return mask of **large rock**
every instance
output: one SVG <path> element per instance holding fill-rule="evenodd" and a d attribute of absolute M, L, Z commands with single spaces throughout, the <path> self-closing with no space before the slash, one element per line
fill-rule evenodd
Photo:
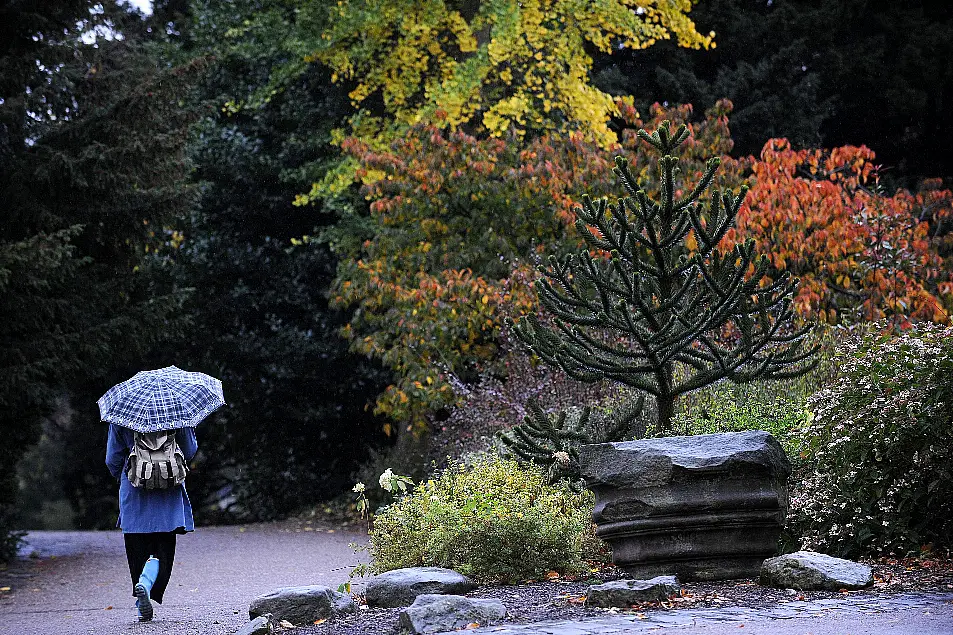
<path fill-rule="evenodd" d="M 501 621 L 505 616 L 507 608 L 497 599 L 476 599 L 453 595 L 425 594 L 417 597 L 412 605 L 402 610 L 399 615 L 398 627 L 401 632 L 416 634 L 435 633 L 458 630 L 474 624 L 482 626 Z"/>
<path fill-rule="evenodd" d="M 663 601 L 673 594 L 679 592 L 680 588 L 677 578 L 673 576 L 659 576 L 648 580 L 618 580 L 590 587 L 585 602 L 587 606 L 608 608 L 613 607 L 625 608 L 642 602 Z"/>
<path fill-rule="evenodd" d="M 857 589 L 869 586 L 873 583 L 871 568 L 865 565 L 811 551 L 800 551 L 765 560 L 761 569 L 760 581 L 763 585 L 802 590 L 826 590 Z"/>
<path fill-rule="evenodd" d="M 349 596 L 319 585 L 312 586 L 286 587 L 258 597 L 250 603 L 249 614 L 251 619 L 269 613 L 275 621 L 286 620 L 295 625 L 310 624 L 316 620 L 328 618 L 344 613 L 356 612 L 357 608 L 354 602 Z"/>
<path fill-rule="evenodd" d="M 791 467 L 780 445 L 767 431 L 746 432 L 662 438 L 582 446 L 579 461 L 587 484 L 597 497 L 593 515 L 598 535 L 612 546 L 614 563 L 638 579 L 673 574 L 686 581 L 757 577 L 763 559 L 775 555 L 788 504 L 786 483 Z"/>
<path fill-rule="evenodd" d="M 417 567 L 392 570 L 376 576 L 369 581 L 365 594 L 368 606 L 393 608 L 411 605 L 418 596 L 425 594 L 462 594 L 474 590 L 477 586 L 463 575 L 450 569 L 435 567 Z"/>
<path fill-rule="evenodd" d="M 270 621 L 271 615 L 267 614 L 258 616 L 246 624 L 233 635 L 270 635 L 274 632 Z"/>

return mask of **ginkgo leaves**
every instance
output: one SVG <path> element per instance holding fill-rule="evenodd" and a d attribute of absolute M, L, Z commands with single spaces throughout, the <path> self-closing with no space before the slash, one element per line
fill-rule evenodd
<path fill-rule="evenodd" d="M 590 81 L 592 59 L 586 52 L 586 46 L 610 53 L 614 48 L 643 48 L 673 36 L 681 46 L 696 48 L 712 46 L 713 34 L 700 35 L 688 16 L 692 0 L 602 0 L 593 3 L 576 0 L 488 0 L 472 3 L 468 9 L 442 0 L 343 0 L 331 9 L 333 16 L 306 60 L 319 60 L 332 69 L 336 81 L 354 82 L 350 95 L 355 105 L 365 109 L 373 97 L 381 99 L 386 116 L 408 126 L 424 122 L 451 129 L 461 127 L 495 136 L 545 130 L 578 131 L 606 146 L 618 141 L 608 124 L 610 117 L 618 114 L 615 99 L 594 87 Z"/>

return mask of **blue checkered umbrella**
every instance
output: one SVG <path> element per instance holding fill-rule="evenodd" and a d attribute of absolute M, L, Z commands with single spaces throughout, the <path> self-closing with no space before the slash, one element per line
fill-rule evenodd
<path fill-rule="evenodd" d="M 183 371 L 175 366 L 140 372 L 131 378 L 109 389 L 98 401 L 101 419 L 140 432 L 151 432 L 195 426 L 216 409 L 225 404 L 221 381 L 203 373 Z"/>

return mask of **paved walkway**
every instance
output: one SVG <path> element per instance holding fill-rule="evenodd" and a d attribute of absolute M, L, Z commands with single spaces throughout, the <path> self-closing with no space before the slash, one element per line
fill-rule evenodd
<path fill-rule="evenodd" d="M 856 635 L 953 635 L 953 594 L 906 594 L 883 598 L 852 596 L 842 599 L 790 602 L 779 607 L 760 609 L 729 607 L 717 609 L 681 609 L 670 611 L 655 611 L 631 615 L 609 615 L 599 619 L 549 622 L 523 625 L 507 625 L 469 630 L 468 635 L 629 635 L 660 631 L 674 635 Z"/>
<path fill-rule="evenodd" d="M 297 526 L 282 524 L 202 528 L 178 539 L 175 569 L 163 605 L 155 605 L 159 622 L 137 624 L 121 533 L 117 531 L 101 532 L 31 532 L 28 536 L 29 545 L 20 553 L 38 552 L 40 558 L 21 560 L 0 574 L 1 585 L 13 586 L 12 592 L 0 593 L 0 634 L 9 635 L 121 635 L 131 634 L 228 635 L 248 621 L 247 606 L 254 597 L 283 586 L 318 584 L 335 587 L 346 580 L 350 567 L 362 560 L 347 545 L 367 536 L 320 529 L 294 531 Z"/>

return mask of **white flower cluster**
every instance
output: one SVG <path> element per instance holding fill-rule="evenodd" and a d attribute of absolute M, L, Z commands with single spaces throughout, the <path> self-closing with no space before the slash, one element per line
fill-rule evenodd
<path fill-rule="evenodd" d="M 803 435 L 806 463 L 814 469 L 800 481 L 791 498 L 792 523 L 803 538 L 803 546 L 832 553 L 858 554 L 918 548 L 929 536 L 953 534 L 953 487 L 944 475 L 953 461 L 953 431 L 942 422 L 949 421 L 953 384 L 953 328 L 930 325 L 896 336 L 871 336 L 849 340 L 834 359 L 839 374 L 825 389 L 815 394 L 807 404 L 814 417 Z"/>
<path fill-rule="evenodd" d="M 395 476 L 391 468 L 387 468 L 379 477 L 379 483 L 380 487 L 390 492 L 393 487 L 393 483 Z"/>
<path fill-rule="evenodd" d="M 564 451 L 558 451 L 553 453 L 552 457 L 555 461 L 558 466 L 562 468 L 566 468 L 570 466 L 571 461 L 570 457 L 568 453 Z"/>

